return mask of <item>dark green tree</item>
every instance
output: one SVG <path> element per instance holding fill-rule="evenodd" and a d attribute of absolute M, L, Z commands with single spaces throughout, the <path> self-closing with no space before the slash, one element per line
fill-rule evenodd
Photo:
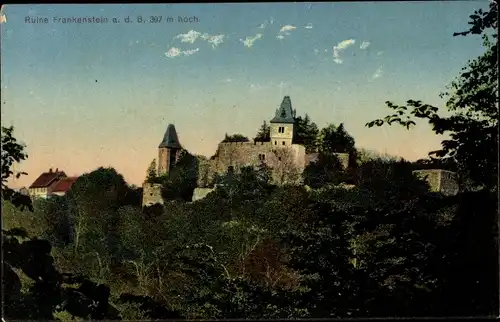
<path fill-rule="evenodd" d="M 304 181 L 304 183 L 312 188 L 319 188 L 328 185 L 337 185 L 341 183 L 350 181 L 348 175 L 344 169 L 338 157 L 330 153 L 319 152 L 317 160 L 307 165 L 302 174 Z"/>
<path fill-rule="evenodd" d="M 254 140 L 258 142 L 266 142 L 270 141 L 270 126 L 265 120 L 257 133 Z"/>
<path fill-rule="evenodd" d="M 109 288 L 103 285 L 98 285 L 84 278 L 60 273 L 55 268 L 51 254 L 51 246 L 49 242 L 35 238 L 30 238 L 22 228 L 14 228 L 7 231 L 2 229 L 2 250 L 3 254 L 2 267 L 2 300 L 3 316 L 8 320 L 54 320 L 54 313 L 65 311 L 75 317 L 95 319 L 119 319 L 118 313 L 109 303 Z M 13 128 L 2 128 L 2 198 L 7 201 L 14 201 L 17 207 L 27 206 L 32 209 L 30 199 L 15 199 L 15 195 L 10 193 L 3 194 L 4 190 L 11 191 L 6 183 L 13 173 L 11 167 L 14 163 L 26 159 L 24 148 L 13 136 Z M 31 283 L 26 290 L 22 290 L 22 283 L 19 274 L 24 274 Z"/>
<path fill-rule="evenodd" d="M 226 132 L 225 137 L 221 142 L 249 142 L 249 139 L 243 135 L 242 134 L 238 134 L 228 135 Z"/>
<path fill-rule="evenodd" d="M 19 193 L 8 187 L 7 185 L 9 178 L 14 177 L 18 178 L 21 176 L 26 174 L 25 172 L 13 173 L 12 167 L 14 163 L 20 163 L 28 157 L 24 150 L 25 146 L 22 144 L 18 143 L 15 137 L 13 137 L 13 127 L 1 127 L 1 150 L 2 148 L 1 157 L 2 185 L 1 188 L 2 198 L 9 201 L 22 209 L 26 207 L 32 211 L 33 211 L 33 207 L 31 203 L 31 199 L 29 197 Z"/>
<path fill-rule="evenodd" d="M 311 153 L 316 152 L 317 146 L 317 136 L 319 132 L 317 125 L 311 120 L 307 113 L 304 117 L 299 116 L 295 118 L 294 131 L 294 139 L 293 137 L 294 144 L 300 144 L 304 145 L 306 149 L 306 153 Z"/>
<path fill-rule="evenodd" d="M 157 168 L 156 159 L 154 159 L 150 164 L 147 170 L 146 181 L 148 183 L 159 183 L 159 177 L 157 173 Z"/>
<path fill-rule="evenodd" d="M 199 161 L 195 156 L 191 155 L 188 151 L 183 149 L 180 153 L 179 159 L 168 175 L 160 178 L 162 185 L 163 183 L 162 195 L 165 200 L 191 201 L 194 189 L 197 187 Z"/>
<path fill-rule="evenodd" d="M 318 147 L 321 152 L 330 154 L 335 153 L 348 153 L 352 154 L 355 153 L 355 142 L 353 138 L 345 129 L 343 124 L 341 123 L 338 127 L 332 124 L 328 125 L 319 132 L 318 139 Z"/>

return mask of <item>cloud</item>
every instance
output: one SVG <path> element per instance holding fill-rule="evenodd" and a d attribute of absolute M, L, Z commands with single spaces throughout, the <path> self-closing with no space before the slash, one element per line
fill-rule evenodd
<path fill-rule="evenodd" d="M 382 77 L 383 73 L 382 66 L 380 66 L 372 76 L 372 79 L 376 79 Z"/>
<path fill-rule="evenodd" d="M 222 43 L 224 42 L 225 35 L 222 34 L 216 35 L 211 36 L 207 34 L 205 34 L 201 37 L 205 40 L 210 44 L 212 45 L 212 48 L 216 48 L 217 47 Z"/>
<path fill-rule="evenodd" d="M 173 58 L 178 56 L 181 55 L 181 50 L 179 48 L 173 47 L 169 49 L 165 54 L 168 58 Z"/>
<path fill-rule="evenodd" d="M 261 29 L 265 29 L 268 24 L 268 23 L 267 19 L 264 23 L 260 24 L 258 28 Z"/>
<path fill-rule="evenodd" d="M 309 23 L 303 28 L 308 29 L 313 29 L 313 25 L 310 23 Z"/>
<path fill-rule="evenodd" d="M 377 51 L 377 56 L 379 56 L 383 54 L 384 52 L 383 51 L 379 51 L 378 53 Z"/>
<path fill-rule="evenodd" d="M 289 31 L 297 29 L 296 28 L 296 27 L 292 25 L 287 25 L 283 26 L 280 30 L 280 33 L 284 33 Z"/>
<path fill-rule="evenodd" d="M 187 50 L 182 52 L 182 54 L 186 55 L 187 56 L 192 55 L 200 50 L 198 49 L 200 48 L 195 48 L 197 49 Z"/>
<path fill-rule="evenodd" d="M 367 41 L 363 41 L 360 46 L 360 50 L 361 49 L 363 50 L 368 48 L 370 44 L 371 43 Z"/>
<path fill-rule="evenodd" d="M 199 48 L 188 50 L 183 51 L 178 48 L 174 47 L 170 48 L 165 54 L 168 58 L 173 58 L 182 55 L 189 56 L 194 54 L 199 51 Z"/>
<path fill-rule="evenodd" d="M 258 84 L 250 84 L 250 90 L 255 91 L 263 89 L 263 86 L 262 86 Z"/>
<path fill-rule="evenodd" d="M 357 42 L 353 39 L 347 39 L 349 40 L 344 40 L 340 42 L 335 46 L 333 48 L 333 52 L 334 62 L 338 64 L 342 64 L 344 62 L 343 61 L 340 57 L 340 53 L 344 50 L 350 46 L 354 45 Z"/>
<path fill-rule="evenodd" d="M 319 54 L 319 50 L 318 49 L 314 49 L 314 52 L 317 56 Z"/>
<path fill-rule="evenodd" d="M 296 27 L 292 25 L 284 25 L 286 26 L 282 26 L 276 38 L 279 39 L 284 39 L 284 37 L 290 35 L 290 33 L 289 32 L 296 29 Z"/>
<path fill-rule="evenodd" d="M 229 78 L 228 78 L 224 79 L 224 81 L 225 83 L 229 83 L 233 82 L 233 79 Z"/>
<path fill-rule="evenodd" d="M 192 44 L 193 43 L 202 35 L 201 33 L 193 30 L 191 30 L 185 34 L 180 34 L 173 38 L 176 39 L 181 39 L 181 42 L 184 43 L 188 42 Z"/>
<path fill-rule="evenodd" d="M 244 40 L 240 39 L 240 40 L 244 45 L 245 46 L 249 48 L 253 46 L 253 44 L 256 40 L 261 39 L 263 35 L 259 33 L 260 34 L 257 34 L 253 37 L 246 37 L 246 39 Z"/>
<path fill-rule="evenodd" d="M 216 35 L 210 35 L 207 33 L 202 34 L 202 33 L 192 30 L 190 30 L 190 31 L 184 34 L 180 34 L 174 37 L 174 39 L 180 39 L 182 43 L 190 43 L 192 44 L 199 39 L 206 41 L 210 44 L 211 44 L 214 49 L 224 42 L 225 37 L 226 36 L 222 34 Z"/>

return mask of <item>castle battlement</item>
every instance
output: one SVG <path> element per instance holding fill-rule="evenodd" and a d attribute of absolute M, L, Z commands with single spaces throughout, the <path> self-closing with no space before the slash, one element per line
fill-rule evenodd
<path fill-rule="evenodd" d="M 201 197 L 212 188 L 216 177 L 227 173 L 230 169 L 237 172 L 244 167 L 258 167 L 265 163 L 272 171 L 272 180 L 277 184 L 301 184 L 301 174 L 314 157 L 306 154 L 305 146 L 300 144 L 292 144 L 293 140 L 295 121 L 295 110 L 292 109 L 290 97 L 286 95 L 276 112 L 274 117 L 270 122 L 269 141 L 227 142 L 218 143 L 217 153 L 210 159 L 198 158 L 198 177 L 197 184 L 199 188 L 207 188 L 198 191 Z M 162 142 L 159 147 L 159 172 L 168 174 L 171 167 L 175 166 L 181 147 L 174 126 L 169 125 Z M 161 190 L 158 186 L 150 185 L 144 185 L 144 205 L 150 205 L 161 198 Z M 349 154 L 339 156 L 343 164 L 347 167 Z"/>
<path fill-rule="evenodd" d="M 220 141 L 219 146 L 223 145 L 224 146 L 228 145 L 229 146 L 236 146 L 249 145 L 249 144 L 253 145 L 253 142 L 221 142 Z"/>

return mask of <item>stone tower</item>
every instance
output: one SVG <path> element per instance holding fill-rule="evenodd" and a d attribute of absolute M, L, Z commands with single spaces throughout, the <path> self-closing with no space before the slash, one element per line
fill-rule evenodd
<path fill-rule="evenodd" d="M 285 96 L 280 106 L 276 111 L 275 117 L 270 121 L 270 136 L 272 145 L 279 146 L 290 146 L 292 143 L 294 131 L 295 116 L 295 112 L 292 108 L 291 100 L 289 96 Z"/>
<path fill-rule="evenodd" d="M 158 148 L 159 149 L 158 164 L 158 175 L 161 176 L 170 172 L 172 168 L 175 164 L 178 159 L 180 152 L 182 148 L 179 142 L 175 127 L 173 124 L 169 124 L 166 131 L 163 139 Z"/>

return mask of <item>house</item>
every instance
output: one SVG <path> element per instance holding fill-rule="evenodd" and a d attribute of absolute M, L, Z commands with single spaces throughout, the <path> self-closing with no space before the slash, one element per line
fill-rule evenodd
<path fill-rule="evenodd" d="M 41 174 L 33 183 L 29 188 L 29 193 L 31 197 L 36 198 L 47 198 L 51 194 L 54 187 L 56 186 L 60 179 L 68 177 L 63 171 L 49 169 L 49 171 Z"/>
<path fill-rule="evenodd" d="M 79 177 L 66 177 L 59 180 L 52 189 L 51 194 L 52 195 L 63 196 L 69 191 L 71 187 L 78 178 Z"/>

